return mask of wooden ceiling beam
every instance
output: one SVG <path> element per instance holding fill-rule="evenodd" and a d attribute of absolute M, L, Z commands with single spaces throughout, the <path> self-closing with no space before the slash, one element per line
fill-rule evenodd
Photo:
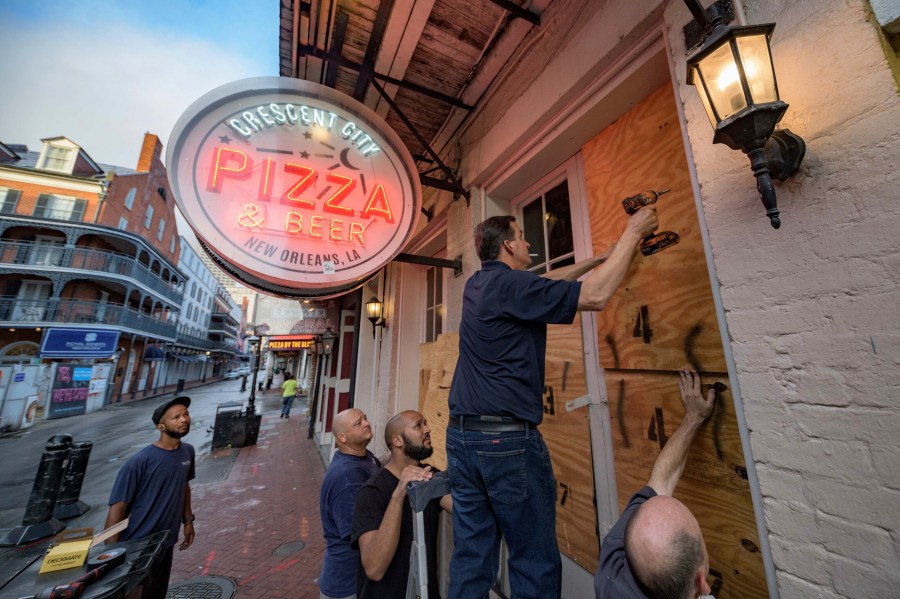
<path fill-rule="evenodd" d="M 493 3 L 502 8 L 517 18 L 523 19 L 537 26 L 540 26 L 540 15 L 532 12 L 508 0 L 489 0 Z"/>
<path fill-rule="evenodd" d="M 398 79 L 377 73 L 358 63 L 333 52 L 327 52 L 311 46 L 300 46 L 297 53 L 301 56 L 307 56 L 335 63 L 342 67 L 357 71 L 374 80 L 382 81 L 393 84 L 399 87 L 413 91 L 464 110 L 471 111 L 473 107 L 456 98 L 411 82 Z"/>
<path fill-rule="evenodd" d="M 381 48 L 387 26 L 389 16 L 393 7 L 394 0 L 382 0 L 377 11 L 370 36 L 367 45 L 362 64 L 369 72 L 374 72 L 374 65 Z M 369 79 L 365 74 L 361 73 L 357 79 L 353 95 L 354 99 L 361 102 L 364 101 Z M 339 51 L 340 47 L 336 46 L 332 46 L 332 50 Z"/>

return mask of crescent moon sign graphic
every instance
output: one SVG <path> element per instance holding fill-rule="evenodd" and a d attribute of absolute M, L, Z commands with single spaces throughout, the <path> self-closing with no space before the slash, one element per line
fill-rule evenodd
<path fill-rule="evenodd" d="M 340 160 L 343 165 L 347 168 L 353 170 L 359 170 L 359 168 L 351 164 L 348 157 L 349 151 L 352 148 L 348 147 L 343 149 L 340 153 Z"/>

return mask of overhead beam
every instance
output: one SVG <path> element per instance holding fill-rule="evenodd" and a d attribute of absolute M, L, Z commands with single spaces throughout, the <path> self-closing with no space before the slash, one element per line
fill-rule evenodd
<path fill-rule="evenodd" d="M 298 55 L 303 56 L 308 56 L 335 63 L 343 67 L 360 72 L 374 80 L 384 81 L 421 94 L 462 109 L 470 111 L 474 108 L 466 104 L 457 98 L 430 89 L 423 86 L 377 73 L 358 63 L 333 52 L 327 52 L 312 46 L 307 45 L 298 47 Z"/>
<path fill-rule="evenodd" d="M 368 42 L 362 65 L 368 72 L 374 72 L 374 65 L 382 44 L 389 17 L 395 0 L 382 0 L 380 4 L 374 20 L 372 30 Z M 354 99 L 361 102 L 365 100 L 365 95 L 369 80 L 367 74 L 361 73 L 357 79 L 353 95 Z M 340 47 L 333 47 L 331 48 L 340 51 Z"/>
<path fill-rule="evenodd" d="M 338 10 L 335 20 L 331 43 L 330 47 L 339 49 L 343 47 L 349 20 L 349 14 L 343 10 Z M 327 87 L 335 88 L 339 65 L 332 63 L 327 63 L 325 72 L 324 83 Z"/>
<path fill-rule="evenodd" d="M 491 0 L 491 2 L 502 8 L 515 17 L 528 21 L 537 26 L 540 26 L 540 15 L 539 15 L 519 6 L 508 0 Z"/>

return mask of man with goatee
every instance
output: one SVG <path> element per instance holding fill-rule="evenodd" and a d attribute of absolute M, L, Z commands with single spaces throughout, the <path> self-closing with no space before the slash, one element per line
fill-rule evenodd
<path fill-rule="evenodd" d="M 411 547 L 413 540 L 413 513 L 407 497 L 407 486 L 410 482 L 431 480 L 436 469 L 421 462 L 432 455 L 430 432 L 423 414 L 413 411 L 404 411 L 390 419 L 385 428 L 385 441 L 390 451 L 390 461 L 373 477 L 362 486 L 357 494 L 353 522 L 352 543 L 360 552 L 360 561 L 357 570 L 357 599 L 388 599 L 405 597 L 409 573 Z M 440 510 L 452 511 L 452 501 L 449 494 L 427 503 L 423 514 L 427 552 L 428 595 L 430 599 L 439 599 L 440 593 L 437 575 L 437 545 Z"/>
<path fill-rule="evenodd" d="M 144 538 L 160 531 L 166 531 L 170 533 L 163 547 L 163 552 L 152 567 L 141 599 L 165 599 L 172 562 L 174 547 L 183 524 L 184 536 L 178 550 L 185 550 L 192 544 L 195 534 L 189 482 L 195 475 L 195 452 L 193 447 L 180 439 L 190 431 L 189 397 L 179 396 L 159 406 L 154 412 L 151 418 L 160 435 L 158 440 L 140 451 L 127 461 L 118 474 L 109 499 L 109 510 L 105 525 L 107 528 L 129 517 L 128 527 L 119 535 L 108 539 L 108 543 Z"/>

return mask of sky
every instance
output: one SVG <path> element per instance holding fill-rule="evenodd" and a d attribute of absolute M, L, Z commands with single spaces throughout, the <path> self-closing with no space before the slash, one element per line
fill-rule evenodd
<path fill-rule="evenodd" d="M 95 161 L 135 169 L 145 131 L 158 135 L 165 147 L 176 121 L 191 104 L 207 92 L 223 84 L 252 76 L 278 76 L 278 0 L 0 0 L 0 131 L 0 142 L 25 145 L 38 152 L 42 138 L 65 136 L 81 146 Z"/>

